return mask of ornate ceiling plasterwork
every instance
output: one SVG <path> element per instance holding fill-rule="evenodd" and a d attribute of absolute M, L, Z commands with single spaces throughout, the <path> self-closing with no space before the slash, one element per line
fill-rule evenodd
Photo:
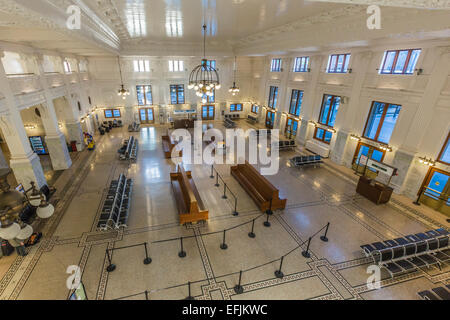
<path fill-rule="evenodd" d="M 67 0 L 46 0 L 49 4 L 60 9 L 62 18 L 58 21 L 34 11 L 12 0 L 0 0 L 0 11 L 15 18 L 13 21 L 4 21 L 0 22 L 0 26 L 7 27 L 32 28 L 40 28 L 54 31 L 67 36 L 70 39 L 75 39 L 86 42 L 97 48 L 100 47 L 104 50 L 120 50 L 120 40 L 116 37 L 115 39 L 98 28 L 92 18 L 82 12 L 82 30 L 71 30 L 67 28 L 64 22 L 66 21 L 65 15 L 65 11 L 68 6 L 74 3 Z"/>
<path fill-rule="evenodd" d="M 400 7 L 416 8 L 425 9 L 450 9 L 450 0 L 308 0 L 314 2 L 328 2 L 350 4 L 355 4 L 368 6 L 371 5 L 387 6 Z"/>

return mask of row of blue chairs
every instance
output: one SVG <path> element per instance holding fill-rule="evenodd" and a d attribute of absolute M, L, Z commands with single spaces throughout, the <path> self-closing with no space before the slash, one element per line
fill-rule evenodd
<path fill-rule="evenodd" d="M 319 155 L 311 155 L 309 156 L 297 156 L 291 159 L 290 161 L 293 166 L 297 167 L 301 167 L 307 165 L 315 165 L 313 166 L 319 165 L 322 163 L 323 163 L 322 157 Z"/>

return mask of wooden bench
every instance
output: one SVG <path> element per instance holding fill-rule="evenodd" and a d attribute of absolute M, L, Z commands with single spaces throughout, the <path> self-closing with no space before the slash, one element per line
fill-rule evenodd
<path fill-rule="evenodd" d="M 180 224 L 193 223 L 204 220 L 207 220 L 209 216 L 209 211 L 205 207 L 198 191 L 192 178 L 190 171 L 185 171 L 182 165 L 178 165 L 177 172 L 170 174 L 171 183 L 177 205 L 178 212 L 179 214 Z"/>
<path fill-rule="evenodd" d="M 231 167 L 231 174 L 240 184 L 254 201 L 260 210 L 264 212 L 270 208 L 270 201 L 272 198 L 272 210 L 285 209 L 286 205 L 287 199 L 279 199 L 279 190 L 275 187 L 251 165 L 246 160 L 246 163 Z"/>
<path fill-rule="evenodd" d="M 175 147 L 176 145 L 177 144 L 173 142 L 170 136 L 164 135 L 166 136 L 162 136 L 162 145 L 164 154 L 166 159 L 170 159 L 172 156 L 172 151 Z M 179 151 L 178 154 L 179 157 L 183 156 L 182 155 L 182 151 Z"/>

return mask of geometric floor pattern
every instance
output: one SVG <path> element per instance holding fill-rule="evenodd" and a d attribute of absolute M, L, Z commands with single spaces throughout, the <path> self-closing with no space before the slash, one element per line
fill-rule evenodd
<path fill-rule="evenodd" d="M 66 286 L 68 265 L 78 265 L 82 271 L 82 279 L 89 299 L 146 299 L 146 294 L 149 299 L 184 299 L 188 294 L 188 281 L 193 295 L 197 300 L 272 299 L 306 299 L 329 300 L 358 299 L 418 299 L 417 292 L 450 283 L 450 266 L 440 269 L 425 269 L 392 279 L 383 272 L 379 289 L 369 289 L 365 283 L 370 275 L 366 272 L 372 261 L 362 254 L 359 245 L 436 228 L 449 228 L 445 219 L 423 207 L 414 207 L 399 196 L 394 196 L 389 204 L 377 206 L 355 193 L 357 178 L 351 171 L 326 161 L 320 168 L 297 169 L 289 167 L 288 162 L 295 152 L 280 152 L 280 169 L 277 175 L 267 177 L 280 191 L 280 197 L 288 199 L 286 210 L 276 212 L 270 218 L 271 227 L 262 226 L 265 219 L 245 192 L 230 174 L 228 164 L 215 167 L 238 199 L 238 216 L 233 216 L 234 202 L 231 197 L 222 200 L 223 187 L 214 187 L 215 181 L 210 178 L 210 167 L 203 165 L 193 165 L 189 167 L 204 202 L 210 213 L 210 220 L 206 223 L 186 227 L 179 225 L 176 206 L 172 195 L 169 176 L 174 167 L 172 162 L 164 159 L 161 147 L 161 137 L 168 129 L 163 126 L 144 127 L 133 135 L 139 139 L 138 162 L 131 164 L 118 160 L 117 151 L 122 141 L 130 135 L 125 129 L 115 129 L 107 135 L 97 137 L 97 148 L 94 152 L 84 151 L 76 158 L 72 167 L 61 175 L 56 182 L 57 192 L 54 197 L 55 213 L 49 220 L 42 222 L 43 239 L 37 246 L 30 248 L 27 257 L 10 256 L 0 259 L 0 299 L 67 299 L 69 292 Z M 134 182 L 128 226 L 125 230 L 102 233 L 95 229 L 109 182 L 117 178 L 122 172 Z M 132 247 L 112 251 L 112 260 L 117 267 L 114 272 L 107 273 L 106 249 Z M 147 242 L 152 261 L 149 265 L 143 264 L 144 246 L 133 246 Z M 184 237 L 185 258 L 179 259 L 180 241 L 159 241 Z M 304 258 L 300 252 L 306 250 L 307 240 L 319 230 L 310 243 L 311 258 Z M 283 259 L 282 270 L 285 276 L 281 279 L 275 277 L 274 272 L 279 269 L 281 256 L 292 252 Z M 321 229 L 329 222 L 328 242 L 320 241 Z M 243 293 L 238 295 L 233 288 L 239 280 L 241 270 Z M 227 250 L 220 250 L 224 229 L 226 234 Z M 247 237 L 254 221 L 255 238 Z M 242 128 L 250 127 L 245 121 L 238 121 Z M 307 150 L 299 149 L 295 153 L 308 154 Z M 214 127 L 223 129 L 220 122 L 215 122 Z"/>

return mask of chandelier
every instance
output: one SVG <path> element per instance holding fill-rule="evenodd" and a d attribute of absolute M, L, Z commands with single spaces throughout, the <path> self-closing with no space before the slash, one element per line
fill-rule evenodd
<path fill-rule="evenodd" d="M 209 64 L 206 58 L 206 25 L 203 25 L 204 35 L 204 56 L 202 60 L 200 65 L 196 66 L 192 71 L 189 77 L 188 89 L 193 89 L 196 91 L 196 95 L 203 98 L 203 101 L 205 101 L 205 96 L 209 97 L 214 95 L 214 90 L 218 90 L 221 86 L 219 80 L 219 76 L 217 70 Z"/>
<path fill-rule="evenodd" d="M 126 90 L 123 83 L 123 79 L 122 74 L 120 62 L 120 57 L 118 57 L 118 62 L 120 75 L 121 81 L 121 89 L 118 90 L 118 96 L 121 96 L 124 101 L 129 94 L 130 96 L 130 94 L 129 90 Z"/>
<path fill-rule="evenodd" d="M 20 215 L 23 209 L 28 205 L 30 205 L 36 209 L 36 214 L 39 218 L 44 219 L 50 218 L 54 212 L 54 206 L 47 202 L 44 194 L 36 188 L 34 182 L 31 182 L 31 188 L 22 192 L 15 190 L 11 190 L 10 186 L 7 181 L 7 177 L 10 173 L 10 169 L 0 169 L 0 238 L 7 240 L 16 239 L 25 240 L 31 236 L 33 232 L 33 228 L 29 225 L 22 221 Z"/>
<path fill-rule="evenodd" d="M 230 87 L 229 92 L 234 96 L 240 92 L 240 88 L 236 86 L 236 68 L 237 64 L 236 61 L 236 57 L 235 55 L 234 68 L 234 79 L 232 87 Z"/>

